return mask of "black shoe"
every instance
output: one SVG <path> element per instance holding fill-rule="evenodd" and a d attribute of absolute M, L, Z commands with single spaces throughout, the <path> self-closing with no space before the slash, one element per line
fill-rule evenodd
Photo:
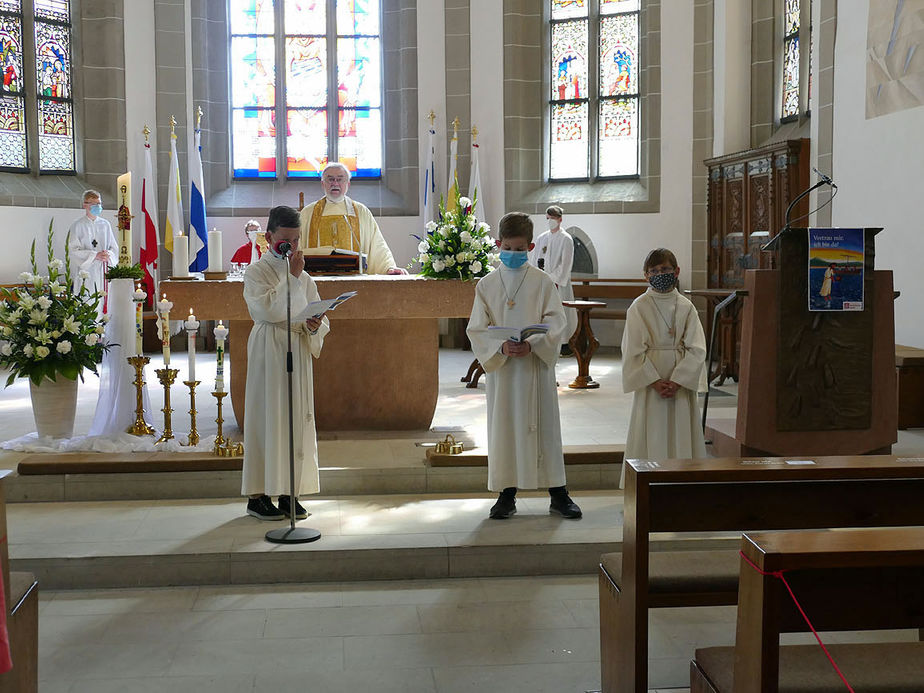
<path fill-rule="evenodd" d="M 516 507 L 516 500 L 515 495 L 500 493 L 497 501 L 491 509 L 489 515 L 489 519 L 507 519 L 517 512 Z"/>
<path fill-rule="evenodd" d="M 570 357 L 575 355 L 569 344 L 562 344 L 560 351 L 560 357 Z"/>
<path fill-rule="evenodd" d="M 258 519 L 266 521 L 275 521 L 284 519 L 286 516 L 281 510 L 274 506 L 268 495 L 262 495 L 257 498 L 249 498 L 247 505 L 247 514 L 255 517 Z"/>
<path fill-rule="evenodd" d="M 290 517 L 290 497 L 287 495 L 281 495 L 278 499 L 278 504 L 280 512 L 286 517 Z M 307 510 L 299 503 L 296 497 L 295 504 L 295 519 L 300 520 L 306 519 L 308 516 Z"/>
<path fill-rule="evenodd" d="M 567 519 L 578 519 L 582 517 L 582 512 L 579 506 L 573 502 L 567 492 L 562 493 L 557 493 L 550 496 L 550 505 L 549 512 L 553 514 L 558 514 Z"/>

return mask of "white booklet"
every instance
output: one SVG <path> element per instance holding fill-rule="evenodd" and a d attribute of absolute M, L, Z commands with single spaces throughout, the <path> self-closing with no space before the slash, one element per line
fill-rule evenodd
<path fill-rule="evenodd" d="M 333 310 L 342 303 L 357 295 L 357 291 L 351 291 L 340 294 L 337 298 L 317 301 L 309 303 L 304 310 L 292 319 L 293 323 L 302 322 L 310 318 L 317 318 L 321 316 L 326 312 Z"/>
<path fill-rule="evenodd" d="M 488 335 L 500 341 L 505 341 L 510 340 L 518 342 L 525 341 L 529 336 L 545 334 L 550 330 L 548 324 L 535 324 L 522 328 L 499 326 L 488 326 Z"/>

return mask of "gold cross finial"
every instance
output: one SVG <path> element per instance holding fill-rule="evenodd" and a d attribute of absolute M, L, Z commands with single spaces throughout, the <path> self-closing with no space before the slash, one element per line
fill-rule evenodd
<path fill-rule="evenodd" d="M 202 107 L 200 105 L 197 110 L 197 114 L 196 129 L 200 129 L 201 125 L 201 121 L 203 113 Z"/>
<path fill-rule="evenodd" d="M 432 128 L 434 124 L 436 116 L 435 112 L 431 109 L 427 117 L 429 119 L 430 123 L 430 127 Z"/>
<path fill-rule="evenodd" d="M 177 122 L 174 116 L 172 114 L 170 119 L 171 133 L 171 137 L 176 138 L 175 129 Z"/>
<path fill-rule="evenodd" d="M 473 125 L 471 129 L 472 138 L 473 144 L 477 139 L 478 134 L 478 130 L 477 126 Z"/>
<path fill-rule="evenodd" d="M 457 136 L 458 131 L 459 127 L 461 124 L 461 122 L 457 116 L 452 122 L 454 133 L 454 137 Z"/>
<path fill-rule="evenodd" d="M 145 139 L 145 145 L 149 145 L 149 136 L 151 131 L 147 124 L 146 123 L 142 131 L 144 135 Z"/>

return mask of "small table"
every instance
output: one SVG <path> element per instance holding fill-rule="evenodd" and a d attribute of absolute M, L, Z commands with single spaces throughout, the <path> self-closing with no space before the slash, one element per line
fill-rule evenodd
<path fill-rule="evenodd" d="M 599 346 L 598 340 L 594 337 L 590 322 L 590 311 L 595 308 L 601 308 L 606 307 L 606 302 L 575 300 L 562 302 L 563 306 L 576 309 L 578 313 L 578 326 L 574 334 L 569 341 L 569 345 L 573 351 L 578 363 L 578 375 L 569 387 L 575 389 L 588 389 L 599 388 L 600 384 L 592 379 L 589 373 L 589 366 L 593 355 Z"/>

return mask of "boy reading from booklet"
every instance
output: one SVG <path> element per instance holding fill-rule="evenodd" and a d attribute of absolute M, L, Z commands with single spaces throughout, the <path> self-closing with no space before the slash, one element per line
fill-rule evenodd
<path fill-rule="evenodd" d="M 555 373 L 561 338 L 566 322 L 558 290 L 549 276 L 526 262 L 528 250 L 532 247 L 533 224 L 525 213 L 514 212 L 503 216 L 499 225 L 500 268 L 479 281 L 467 331 L 473 350 L 486 372 L 488 420 L 488 488 L 500 494 L 490 513 L 491 519 L 505 519 L 516 513 L 516 489 L 547 487 L 551 498 L 550 511 L 568 518 L 581 518 L 581 510 L 569 497 L 566 487 Z M 523 327 L 547 326 L 547 332 L 535 331 L 522 341 L 496 338 L 490 328 L 494 326 L 515 328 L 518 336 Z"/>

